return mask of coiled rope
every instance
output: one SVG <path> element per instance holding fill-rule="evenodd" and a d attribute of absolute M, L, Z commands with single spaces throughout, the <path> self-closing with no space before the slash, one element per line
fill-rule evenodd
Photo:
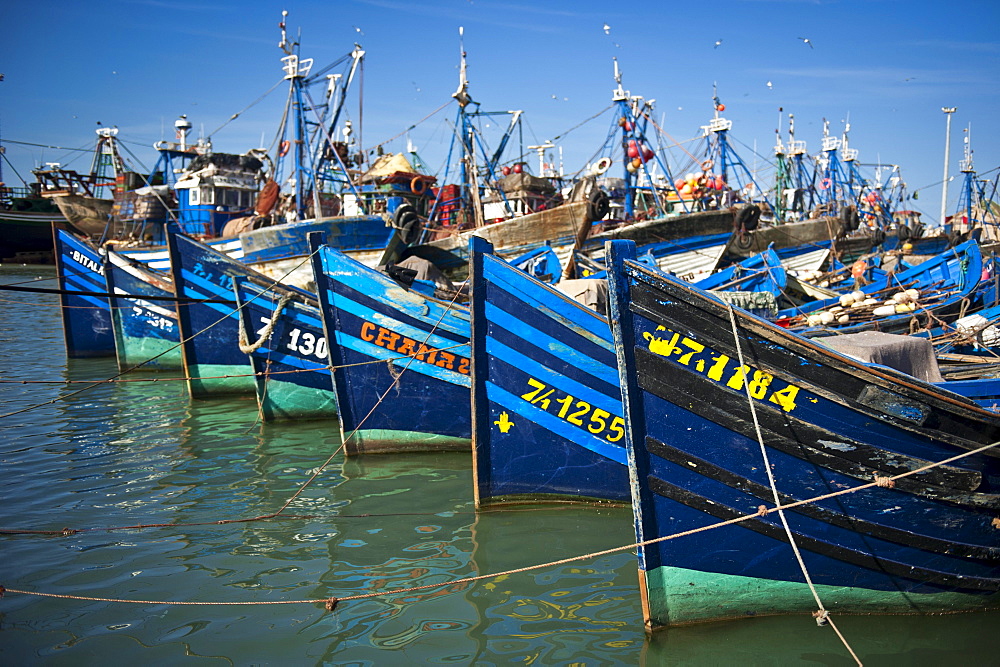
<path fill-rule="evenodd" d="M 244 310 L 242 307 L 238 309 L 240 324 L 238 331 L 238 347 L 243 353 L 248 355 L 260 348 L 270 337 L 277 323 L 278 318 L 285 307 L 292 299 L 291 294 L 284 294 L 279 299 L 266 326 L 261 331 L 257 340 L 250 344 L 247 338 L 244 314 Z"/>

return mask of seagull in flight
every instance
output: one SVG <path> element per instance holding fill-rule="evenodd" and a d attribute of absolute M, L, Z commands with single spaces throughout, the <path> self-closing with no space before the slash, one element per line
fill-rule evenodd
<path fill-rule="evenodd" d="M 352 26 L 357 33 L 363 36 L 364 34 L 360 27 L 354 26 Z"/>
<path fill-rule="evenodd" d="M 603 31 L 604 29 L 605 34 L 610 34 L 610 27 L 606 22 L 603 26 Z"/>
<path fill-rule="evenodd" d="M 767 81 L 766 86 L 770 89 L 774 88 L 773 87 L 773 85 L 771 81 Z"/>
<path fill-rule="evenodd" d="M 716 48 L 716 49 L 720 46 L 723 41 L 722 39 L 719 39 L 715 41 L 714 48 Z"/>
<path fill-rule="evenodd" d="M 802 40 L 803 42 L 811 48 L 814 48 L 812 43 L 810 39 L 808 38 L 799 37 L 798 39 Z"/>

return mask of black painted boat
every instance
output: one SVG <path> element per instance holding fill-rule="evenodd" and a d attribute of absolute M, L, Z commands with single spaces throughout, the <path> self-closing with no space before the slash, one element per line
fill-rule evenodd
<path fill-rule="evenodd" d="M 644 613 L 648 628 L 760 615 L 810 612 L 891 613 L 951 612 L 995 608 L 1000 600 L 1000 451 L 1000 417 L 959 395 L 891 369 L 863 363 L 729 305 L 714 296 L 635 262 L 632 244 L 614 243 L 610 249 L 611 320 L 619 359 L 629 457 Z M 738 518 L 739 522 L 702 531 L 707 526 Z M 681 538 L 665 539 L 685 531 L 699 531 Z"/>

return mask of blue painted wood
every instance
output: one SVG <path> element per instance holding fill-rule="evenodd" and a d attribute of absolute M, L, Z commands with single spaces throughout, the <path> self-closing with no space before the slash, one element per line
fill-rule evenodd
<path fill-rule="evenodd" d="M 624 445 L 624 428 L 615 354 L 608 325 L 605 319 L 493 255 L 487 242 L 475 238 L 470 245 L 472 289 L 474 462 L 477 504 L 548 500 L 628 501 L 629 497 Z"/>
<path fill-rule="evenodd" d="M 325 245 L 314 253 L 313 267 L 330 354 L 346 454 L 448 449 L 468 451 L 470 435 L 469 315 L 466 307 L 403 288 L 385 275 L 368 267 Z"/>
<path fill-rule="evenodd" d="M 307 297 L 269 281 L 264 283 L 246 276 L 235 276 L 234 291 L 240 311 L 240 320 L 248 346 L 253 348 L 249 355 L 255 374 L 256 391 L 261 414 L 265 421 L 293 419 L 331 419 L 337 416 L 336 400 L 330 369 L 329 352 L 317 300 L 311 296 Z M 283 296 L 289 299 L 281 305 Z"/>
<path fill-rule="evenodd" d="M 763 252 L 718 271 L 713 274 L 694 283 L 699 289 L 710 290 L 735 290 L 749 292 L 770 292 L 778 298 L 787 286 L 787 273 L 781 262 L 781 257 L 772 247 Z"/>
<path fill-rule="evenodd" d="M 155 271 L 137 261 L 129 259 L 109 250 L 105 262 L 106 286 L 110 301 L 117 359 L 120 370 L 154 370 L 183 368 L 179 329 L 177 322 L 176 303 L 164 298 L 175 296 L 170 276 Z M 141 297 L 155 297 L 147 300 Z"/>
<path fill-rule="evenodd" d="M 345 251 L 374 251 L 386 248 L 397 230 L 387 224 L 381 215 L 358 216 L 312 220 L 266 227 L 242 233 L 240 239 L 245 253 L 243 259 L 248 264 L 260 264 L 295 257 L 305 257 L 309 255 L 309 246 L 307 238 L 309 233 L 323 233 L 329 245 Z"/>
<path fill-rule="evenodd" d="M 633 261 L 630 247 L 613 243 L 611 265 L 611 311 L 622 385 L 637 541 L 643 541 L 690 530 L 774 505 L 746 393 L 749 387 L 782 504 L 804 500 L 919 467 L 1000 440 L 1000 417 L 948 392 L 887 368 L 867 366 L 738 309 L 730 310 L 721 300 Z M 1000 535 L 993 523 L 1000 504 L 1000 462 L 994 449 L 895 483 L 893 488 L 871 488 L 785 512 L 813 582 L 821 587 L 828 609 L 860 612 L 942 611 L 996 606 L 1000 580 Z M 759 614 L 809 611 L 814 604 L 775 511 L 742 523 L 639 549 L 640 582 L 646 587 L 645 611 L 650 627 Z M 731 330 L 730 312 L 738 323 L 738 339 Z M 738 348 L 749 367 L 739 368 Z M 687 577 L 693 588 L 677 587 Z"/>
<path fill-rule="evenodd" d="M 530 275 L 541 282 L 553 284 L 559 281 L 562 276 L 562 267 L 557 255 L 550 244 L 546 244 L 509 260 L 510 265 Z"/>
<path fill-rule="evenodd" d="M 86 292 L 107 293 L 103 259 L 94 245 L 62 229 L 54 229 L 54 247 L 59 288 L 64 291 L 60 295 L 64 334 L 67 356 L 72 358 L 110 356 L 116 354 L 110 307 L 106 297 L 87 295 L 69 294 L 65 292 Z"/>
<path fill-rule="evenodd" d="M 203 398 L 221 394 L 254 394 L 255 388 L 252 367 L 248 358 L 239 348 L 239 320 L 233 293 L 233 278 L 237 276 L 257 275 L 263 280 L 268 280 L 245 265 L 187 236 L 171 233 L 168 238 L 172 277 L 178 298 L 184 299 L 178 307 L 178 322 L 181 335 L 184 365 L 191 397 Z M 216 303 L 198 303 L 199 299 L 213 299 Z"/>
<path fill-rule="evenodd" d="M 866 321 L 855 320 L 843 325 L 830 325 L 820 328 L 808 328 L 803 316 L 792 323 L 791 328 L 812 335 L 823 335 L 833 331 L 844 334 L 873 329 L 888 333 L 907 333 L 914 316 L 926 318 L 931 315 L 937 320 L 946 321 L 953 319 L 963 312 L 968 312 L 992 303 L 983 300 L 988 296 L 986 292 L 978 294 L 983 270 L 983 259 L 979 246 L 974 240 L 970 240 L 922 263 L 885 277 L 861 288 L 866 295 L 880 294 L 880 301 L 903 289 L 915 288 L 922 292 L 918 302 L 922 304 L 918 314 L 907 312 Z M 781 311 L 778 317 L 798 317 L 836 305 L 838 299 L 826 299 Z"/>

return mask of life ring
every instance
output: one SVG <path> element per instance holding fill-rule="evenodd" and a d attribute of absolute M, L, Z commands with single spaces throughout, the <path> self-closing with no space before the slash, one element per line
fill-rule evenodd
<path fill-rule="evenodd" d="M 417 175 L 411 180 L 410 184 L 410 188 L 413 193 L 419 195 L 423 194 L 425 192 L 427 185 L 425 181 Z"/>
<path fill-rule="evenodd" d="M 706 172 L 710 170 L 714 165 L 714 161 L 710 159 L 705 159 L 701 164 L 702 171 Z"/>
<path fill-rule="evenodd" d="M 830 178 L 826 178 L 822 179 L 819 186 L 821 190 L 822 189 L 825 190 L 830 188 L 832 184 L 832 182 Z"/>
<path fill-rule="evenodd" d="M 613 162 L 610 157 L 605 156 L 599 159 L 594 168 L 594 174 L 600 175 L 604 173 L 612 166 Z"/>
<path fill-rule="evenodd" d="M 290 142 L 287 140 L 283 140 L 280 144 L 278 153 L 279 157 L 284 157 L 289 152 L 290 146 Z"/>

